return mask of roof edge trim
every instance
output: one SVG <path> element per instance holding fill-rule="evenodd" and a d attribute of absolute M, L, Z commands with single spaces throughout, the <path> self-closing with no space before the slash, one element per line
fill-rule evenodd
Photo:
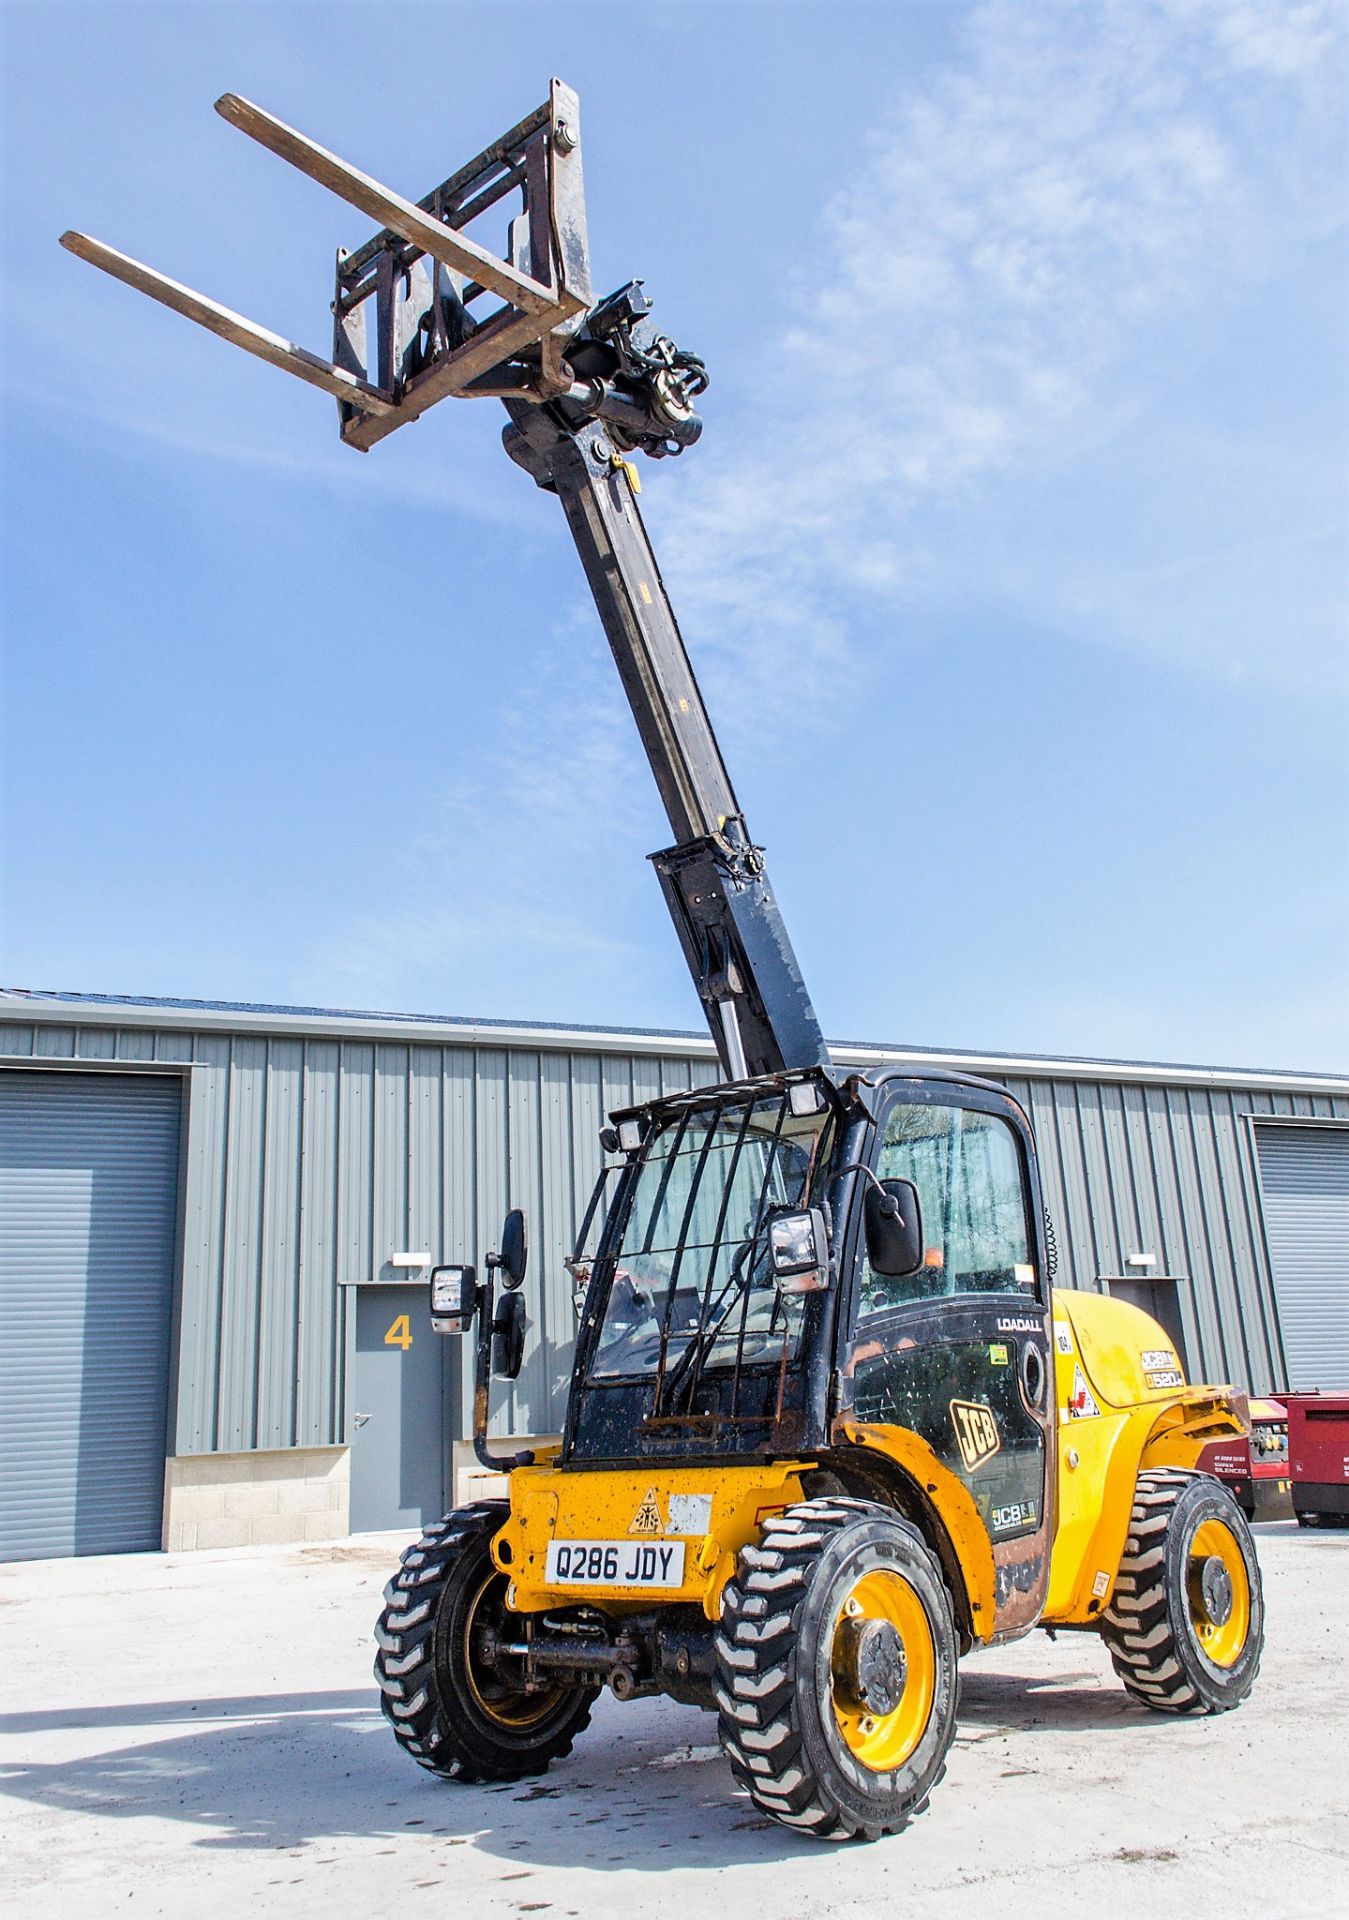
<path fill-rule="evenodd" d="M 34 995 L 0 992 L 0 1021 L 104 1029 L 126 1028 L 344 1039 L 553 1052 L 591 1052 L 716 1060 L 711 1039 L 691 1032 L 657 1032 L 577 1026 L 436 1021 L 419 1017 L 261 1011 L 49 999 Z M 830 1043 L 835 1061 L 842 1067 L 937 1067 L 965 1073 L 987 1073 L 999 1079 L 1084 1080 L 1113 1084 L 1145 1084 L 1328 1094 L 1349 1099 L 1349 1077 L 1291 1071 L 1224 1069 L 1175 1064 Z"/>

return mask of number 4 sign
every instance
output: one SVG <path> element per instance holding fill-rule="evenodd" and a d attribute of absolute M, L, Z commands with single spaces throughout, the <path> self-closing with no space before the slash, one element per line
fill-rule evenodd
<path fill-rule="evenodd" d="M 404 1313 L 397 1316 L 384 1335 L 384 1345 L 389 1346 L 399 1346 L 405 1353 L 413 1343 L 409 1315 Z"/>

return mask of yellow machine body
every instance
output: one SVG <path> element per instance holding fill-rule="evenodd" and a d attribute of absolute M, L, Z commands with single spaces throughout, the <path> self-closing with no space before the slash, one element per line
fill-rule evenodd
<path fill-rule="evenodd" d="M 509 1577 L 508 1606 L 519 1612 L 534 1612 L 583 1599 L 618 1614 L 661 1604 L 698 1604 L 710 1620 L 718 1619 L 722 1589 L 734 1571 L 739 1551 L 757 1539 L 763 1518 L 807 1498 L 801 1479 L 812 1463 L 763 1460 L 734 1466 L 698 1467 L 658 1461 L 636 1468 L 567 1472 L 547 1463 L 515 1470 L 510 1477 L 511 1515 L 493 1543 L 493 1561 Z M 549 1585 L 545 1577 L 548 1546 L 555 1540 L 665 1544 L 678 1541 L 683 1547 L 683 1582 L 678 1588 L 606 1586 L 601 1592 Z"/>
<path fill-rule="evenodd" d="M 974 1639 L 990 1640 L 995 1634 L 995 1565 L 988 1535 L 969 1490 L 921 1437 L 901 1427 L 842 1425 L 837 1433 L 842 1446 L 819 1458 L 702 1467 L 661 1460 L 623 1468 L 570 1471 L 558 1467 L 555 1451 L 510 1476 L 510 1516 L 493 1542 L 493 1560 L 509 1581 L 508 1607 L 529 1614 L 585 1600 L 616 1616 L 667 1604 L 695 1604 L 713 1621 L 741 1550 L 756 1540 L 765 1517 L 807 1498 L 806 1476 L 819 1467 L 838 1470 L 850 1448 L 859 1448 L 910 1487 L 941 1534 L 942 1562 L 965 1588 L 961 1599 Z M 1193 1467 L 1210 1440 L 1249 1428 L 1245 1397 L 1229 1387 L 1188 1386 L 1168 1334 L 1145 1312 L 1100 1295 L 1057 1289 L 1052 1300 L 1057 1409 L 1056 1520 L 1044 1624 L 1088 1626 L 1105 1609 L 1124 1549 L 1138 1472 L 1164 1466 Z M 682 1584 L 658 1589 L 609 1583 L 601 1591 L 548 1580 L 548 1548 L 553 1541 L 683 1545 Z"/>
<path fill-rule="evenodd" d="M 1093 1293 L 1057 1289 L 1053 1295 L 1053 1336 L 1058 1412 L 1057 1507 L 1049 1590 L 1043 1617 L 1045 1624 L 1085 1625 L 1106 1608 L 1125 1544 L 1138 1472 L 1163 1467 L 1194 1468 L 1205 1445 L 1224 1434 L 1248 1432 L 1247 1397 L 1228 1386 L 1188 1386 L 1169 1334 L 1139 1308 Z"/>

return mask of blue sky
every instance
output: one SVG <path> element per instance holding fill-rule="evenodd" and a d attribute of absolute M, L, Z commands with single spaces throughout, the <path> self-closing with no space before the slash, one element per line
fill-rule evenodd
<path fill-rule="evenodd" d="M 644 275 L 665 326 L 710 364 L 704 441 L 684 459 L 644 467 L 643 504 L 753 832 L 762 842 L 826 1031 L 839 1038 L 1349 1070 L 1349 783 L 1347 725 L 1346 5 L 1282 0 L 1128 0 L 1127 4 L 432 5 L 406 13 L 343 5 L 24 5 L 4 6 L 5 812 L 0 976 L 7 984 L 644 1025 L 697 1025 L 699 1012 L 645 856 L 668 836 L 558 509 L 502 456 L 493 406 L 448 404 L 364 457 L 339 447 L 330 403 L 63 255 L 56 234 L 77 225 L 318 349 L 326 347 L 333 248 L 363 239 L 367 222 L 225 126 L 210 105 L 239 90 L 414 197 L 536 103 L 556 71 L 580 90 L 596 284 Z"/>

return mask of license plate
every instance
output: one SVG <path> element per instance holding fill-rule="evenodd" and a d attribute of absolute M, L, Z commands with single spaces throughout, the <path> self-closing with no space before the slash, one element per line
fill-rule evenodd
<path fill-rule="evenodd" d="M 672 1589 L 682 1586 L 685 1546 L 682 1541 L 657 1542 L 552 1540 L 547 1548 L 546 1577 L 547 1584 L 591 1588 L 624 1587 Z"/>

